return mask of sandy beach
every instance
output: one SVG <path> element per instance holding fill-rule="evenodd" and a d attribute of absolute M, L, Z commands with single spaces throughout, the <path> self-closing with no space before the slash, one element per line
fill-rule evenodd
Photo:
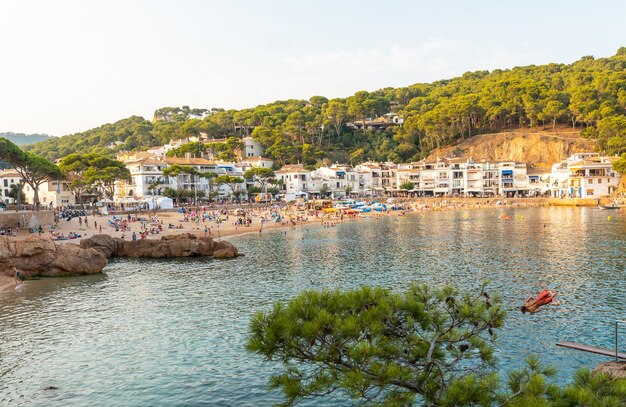
<path fill-rule="evenodd" d="M 44 227 L 40 237 L 49 238 L 60 244 L 79 244 L 80 240 L 101 233 L 131 241 L 134 232 L 136 239 L 159 239 L 164 236 L 185 233 L 190 233 L 200 236 L 209 236 L 218 240 L 223 238 L 252 233 L 261 234 L 277 230 L 298 228 L 305 225 L 326 223 L 332 225 L 367 218 L 390 216 L 402 216 L 408 213 L 423 213 L 437 211 L 481 209 L 493 207 L 508 208 L 545 205 L 542 200 L 530 199 L 508 201 L 477 199 L 397 199 L 393 202 L 402 206 L 404 210 L 362 213 L 349 215 L 299 208 L 295 206 L 254 208 L 243 205 L 235 209 L 211 208 L 188 210 L 184 214 L 177 211 L 149 211 L 103 215 L 76 217 L 69 220 L 61 218 L 55 227 Z M 0 293 L 8 291 L 15 287 L 15 279 L 4 270 L 0 275 Z M 16 240 L 38 235 L 25 230 L 15 232 Z M 66 238 L 74 234 L 81 236 L 70 239 Z M 56 240 L 55 237 L 62 237 L 66 240 Z"/>

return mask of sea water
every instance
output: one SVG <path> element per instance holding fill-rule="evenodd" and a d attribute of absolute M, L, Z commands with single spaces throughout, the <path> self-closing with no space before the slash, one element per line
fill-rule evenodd
<path fill-rule="evenodd" d="M 255 311 L 268 310 L 275 301 L 286 300 L 307 289 L 335 288 L 350 289 L 366 284 L 401 291 L 414 281 L 439 286 L 449 282 L 470 291 L 486 279 L 492 281 L 488 290 L 500 292 L 508 316 L 495 344 L 499 368 L 503 372 L 521 366 L 526 355 L 535 354 L 560 370 L 555 380 L 564 384 L 579 367 L 593 367 L 606 358 L 556 347 L 556 341 L 565 340 L 610 348 L 614 347 L 613 321 L 626 318 L 626 213 L 592 208 L 548 208 L 463 210 L 361 220 L 333 227 L 307 226 L 283 231 L 256 233 L 229 239 L 247 256 L 231 260 L 191 259 L 155 260 L 112 260 L 101 275 L 26 282 L 20 290 L 0 296 L 0 405 L 19 406 L 235 406 L 268 406 L 281 400 L 280 393 L 267 391 L 268 377 L 280 367 L 248 353 L 244 349 L 251 317 Z M 538 315 L 522 315 L 518 309 L 525 299 L 545 288 L 559 290 L 562 302 L 560 307 L 546 306 Z M 350 404 L 336 399 L 317 399 L 304 405 Z M 626 328 L 621 332 L 626 345 Z"/>

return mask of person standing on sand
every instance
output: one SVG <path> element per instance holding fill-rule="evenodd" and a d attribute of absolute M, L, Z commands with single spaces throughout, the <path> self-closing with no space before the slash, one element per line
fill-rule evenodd
<path fill-rule="evenodd" d="M 17 287 L 22 284 L 23 280 L 23 277 L 19 271 L 13 266 L 11 268 L 12 273 L 13 272 L 16 283 L 16 287 Z"/>

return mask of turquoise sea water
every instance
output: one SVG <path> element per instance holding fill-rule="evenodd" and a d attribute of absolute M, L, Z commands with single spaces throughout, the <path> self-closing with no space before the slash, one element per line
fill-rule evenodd
<path fill-rule="evenodd" d="M 247 256 L 226 262 L 203 259 L 155 261 L 119 259 L 110 263 L 101 275 L 28 282 L 15 292 L 0 296 L 0 405 L 19 406 L 203 406 L 264 406 L 280 401 L 280 394 L 266 392 L 266 382 L 274 367 L 243 351 L 250 316 L 257 310 L 267 310 L 274 301 L 288 299 L 305 289 L 326 287 L 355 288 L 365 283 L 401 290 L 413 281 L 439 285 L 449 282 L 470 290 L 486 278 L 492 281 L 490 288 L 501 292 L 509 313 L 496 345 L 500 367 L 503 371 L 520 366 L 525 356 L 533 352 L 559 368 L 558 380 L 564 382 L 578 367 L 593 366 L 605 358 L 555 347 L 557 340 L 568 340 L 612 348 L 614 339 L 612 324 L 617 318 L 626 319 L 626 214 L 592 208 L 527 208 L 445 212 L 367 220 L 326 228 L 317 226 L 229 239 Z M 516 310 L 525 298 L 545 288 L 559 289 L 563 304 L 529 317 Z M 337 405 L 338 400 L 317 400 L 307 405 Z M 626 346 L 626 327 L 622 333 Z M 503 213 L 512 219 L 500 219 Z"/>

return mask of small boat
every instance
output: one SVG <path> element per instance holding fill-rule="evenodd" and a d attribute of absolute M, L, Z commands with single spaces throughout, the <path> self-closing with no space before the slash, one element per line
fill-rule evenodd
<path fill-rule="evenodd" d="M 597 206 L 601 209 L 620 209 L 620 206 L 610 205 L 604 205 L 600 204 Z"/>

